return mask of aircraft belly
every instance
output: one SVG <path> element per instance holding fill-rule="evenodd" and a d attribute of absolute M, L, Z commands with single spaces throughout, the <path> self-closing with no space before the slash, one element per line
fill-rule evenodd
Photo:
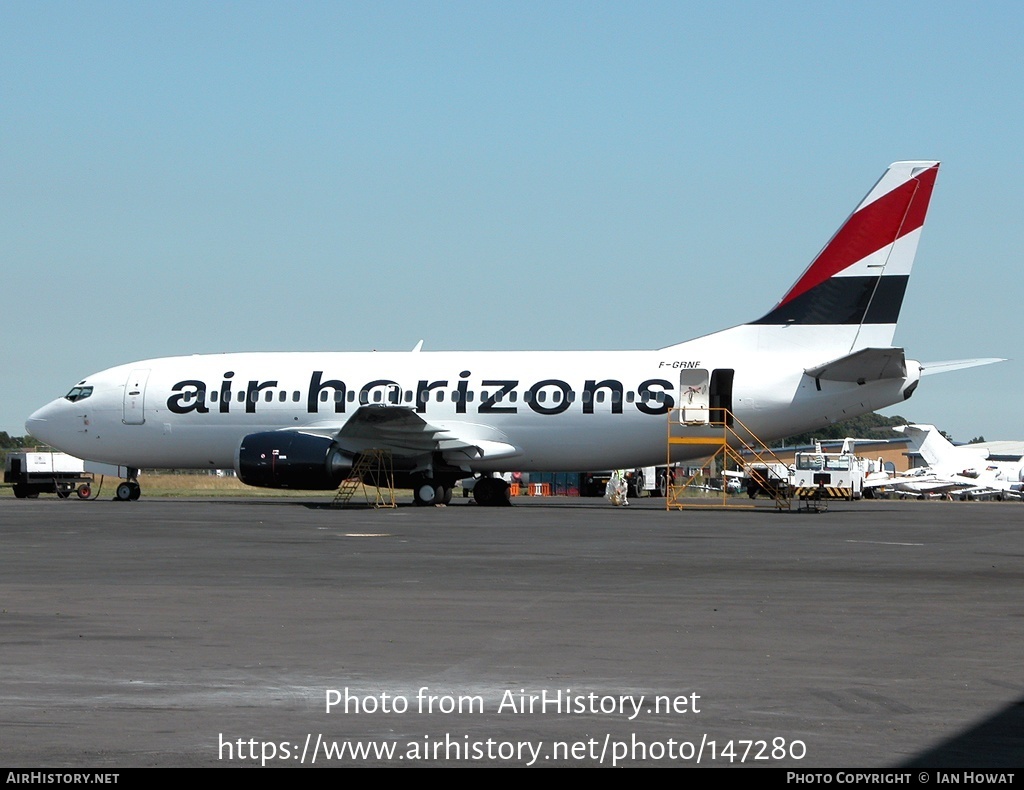
<path fill-rule="evenodd" d="M 142 468 L 233 468 L 234 454 L 244 435 L 259 429 L 239 426 L 199 426 L 164 423 L 148 418 L 145 425 L 119 425 L 107 430 L 105 435 L 100 435 L 90 449 L 88 457 L 92 460 Z"/>
<path fill-rule="evenodd" d="M 647 415 L 606 414 L 602 415 L 571 415 L 539 418 L 516 430 L 514 438 L 523 453 L 516 458 L 473 463 L 473 468 L 483 471 L 581 471 L 660 464 L 666 457 L 667 417 L 663 415 Z"/>

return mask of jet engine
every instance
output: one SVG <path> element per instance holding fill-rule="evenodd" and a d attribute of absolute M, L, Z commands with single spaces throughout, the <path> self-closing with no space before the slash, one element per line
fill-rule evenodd
<path fill-rule="evenodd" d="M 236 452 L 235 469 L 240 480 L 249 486 L 313 490 L 337 489 L 352 466 L 352 460 L 328 437 L 292 431 L 272 431 L 252 434 L 245 437 Z"/>

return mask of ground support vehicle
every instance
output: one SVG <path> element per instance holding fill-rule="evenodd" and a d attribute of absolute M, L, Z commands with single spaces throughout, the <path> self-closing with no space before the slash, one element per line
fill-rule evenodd
<path fill-rule="evenodd" d="M 41 493 L 54 493 L 61 498 L 68 498 L 73 492 L 81 499 L 88 499 L 92 494 L 92 475 L 84 471 L 84 461 L 68 454 L 56 452 L 10 452 L 5 459 L 4 482 L 12 485 L 15 498 L 36 498 Z"/>
<path fill-rule="evenodd" d="M 765 463 L 761 462 L 746 464 L 743 470 L 743 478 L 747 494 L 750 499 L 755 499 L 760 493 L 776 499 L 781 499 L 789 496 L 790 482 L 790 469 L 784 464 L 776 462 Z"/>
<path fill-rule="evenodd" d="M 851 453 L 825 453 L 817 450 L 809 452 L 797 452 L 789 480 L 791 495 L 811 507 L 828 500 L 859 500 L 863 496 L 865 479 L 870 470 L 870 462 Z"/>

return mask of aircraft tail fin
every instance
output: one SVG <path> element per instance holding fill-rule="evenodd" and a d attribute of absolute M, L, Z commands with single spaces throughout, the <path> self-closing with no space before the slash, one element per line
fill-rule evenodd
<path fill-rule="evenodd" d="M 939 166 L 938 161 L 903 161 L 893 163 L 777 305 L 766 315 L 753 323 L 759 325 L 804 325 L 844 327 L 851 328 L 849 349 L 890 346 L 924 223 Z"/>
<path fill-rule="evenodd" d="M 905 434 L 909 440 L 909 446 L 912 451 L 919 453 L 928 465 L 932 467 L 951 467 L 964 461 L 965 452 L 970 455 L 970 449 L 963 447 L 957 447 L 944 437 L 939 430 L 932 425 L 917 424 L 894 427 L 893 430 Z M 987 451 L 979 450 L 977 454 L 981 456 L 987 455 Z"/>

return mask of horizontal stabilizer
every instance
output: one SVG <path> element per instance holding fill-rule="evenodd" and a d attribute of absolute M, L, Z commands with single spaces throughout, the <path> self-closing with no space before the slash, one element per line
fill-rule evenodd
<path fill-rule="evenodd" d="M 833 381 L 862 383 L 869 381 L 888 379 L 902 379 L 906 377 L 906 362 L 903 348 L 866 348 L 813 368 L 805 369 L 806 374 L 815 378 Z"/>
<path fill-rule="evenodd" d="M 1003 358 L 978 358 L 974 359 L 951 360 L 925 363 L 921 363 L 921 376 L 947 372 L 1002 362 L 1007 360 Z"/>

